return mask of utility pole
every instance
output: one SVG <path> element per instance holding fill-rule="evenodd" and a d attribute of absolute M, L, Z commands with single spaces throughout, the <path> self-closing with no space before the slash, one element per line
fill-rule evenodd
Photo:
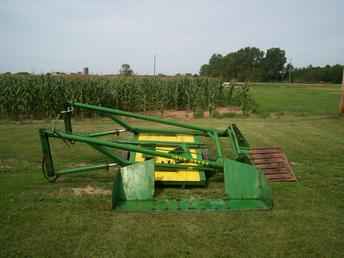
<path fill-rule="evenodd" d="M 292 59 L 291 57 L 289 63 L 290 65 L 288 71 L 288 76 L 289 74 L 288 78 L 289 77 L 288 79 L 289 83 L 292 83 L 292 69 L 294 69 L 290 66 L 292 66 Z"/>
<path fill-rule="evenodd" d="M 291 68 L 289 66 L 289 72 L 288 70 L 289 74 L 289 83 L 292 83 Z"/>
<path fill-rule="evenodd" d="M 339 110 L 341 114 L 344 114 L 344 67 L 343 70 L 342 80 L 341 93 L 341 98 L 340 103 Z"/>
<path fill-rule="evenodd" d="M 153 73 L 155 77 L 156 73 L 156 55 L 154 55 L 154 73 Z"/>

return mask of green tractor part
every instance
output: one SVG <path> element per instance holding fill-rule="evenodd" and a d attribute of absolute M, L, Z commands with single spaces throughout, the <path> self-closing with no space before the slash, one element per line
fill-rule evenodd
<path fill-rule="evenodd" d="M 133 164 L 121 169 L 120 173 L 116 173 L 114 181 L 112 204 L 113 209 L 128 211 L 150 211 L 154 210 L 159 211 L 196 210 L 229 210 L 252 209 L 270 209 L 272 206 L 272 195 L 271 190 L 263 174 L 250 165 L 227 159 L 224 161 L 225 165 L 224 169 L 225 187 L 224 191 L 227 197 L 223 199 L 154 199 L 154 165 L 155 163 L 153 159 Z"/>
<path fill-rule="evenodd" d="M 151 142 L 155 144 L 150 146 L 155 150 L 182 155 L 186 158 L 196 158 L 203 159 L 202 154 L 199 136 L 181 134 L 175 135 L 169 135 L 147 134 L 140 133 L 137 136 L 138 141 Z M 180 168 L 173 171 L 168 166 L 167 169 L 163 167 L 155 169 L 155 180 L 159 183 L 174 185 L 206 185 L 206 179 L 205 172 L 196 168 L 194 169 L 186 169 Z M 145 161 L 145 155 L 137 152 L 130 152 L 130 160 L 133 162 Z M 176 164 L 176 160 L 160 157 L 156 157 L 156 162 L 161 165 Z M 180 147 L 164 144 L 162 143 L 173 143 L 173 142 L 177 143 Z M 181 163 L 180 161 L 179 165 L 189 165 L 186 163 Z"/>
<path fill-rule="evenodd" d="M 117 166 L 121 167 L 120 171 L 115 172 L 112 199 L 113 209 L 127 211 L 141 211 L 208 210 L 271 209 L 273 204 L 271 188 L 262 170 L 253 165 L 248 142 L 234 124 L 223 130 L 202 127 L 177 121 L 139 114 L 93 105 L 71 102 L 66 105 L 66 110 L 62 112 L 65 126 L 64 130 L 50 129 L 39 129 L 43 155 L 42 168 L 44 176 L 51 182 L 55 182 L 59 177 L 67 174 L 82 173 Z M 85 144 L 107 157 L 109 161 L 104 163 L 56 171 L 50 147 L 50 138 L 56 138 L 74 144 Z M 167 185 L 206 185 L 207 178 L 217 173 L 222 173 L 224 180 L 223 198 L 207 199 L 203 198 L 175 199 L 162 199 L 155 196 L 155 190 L 156 184 Z M 121 126 L 121 128 L 107 131 L 91 133 L 80 133 L 73 131 L 71 118 L 75 108 L 96 112 L 104 116 L 110 117 L 114 122 Z M 134 126 L 123 120 L 123 118 L 128 118 L 153 122 L 163 125 L 173 126 L 175 128 L 150 128 Z M 221 143 L 221 137 L 231 142 L 236 158 L 232 160 L 225 157 Z M 205 151 L 207 146 L 200 141 L 204 138 L 209 138 L 215 149 L 215 157 L 210 159 Z M 131 137 L 112 140 L 100 139 L 104 136 L 109 135 L 119 136 L 124 133 L 131 133 Z M 129 153 L 128 157 L 124 158 L 118 154 L 118 150 Z"/>

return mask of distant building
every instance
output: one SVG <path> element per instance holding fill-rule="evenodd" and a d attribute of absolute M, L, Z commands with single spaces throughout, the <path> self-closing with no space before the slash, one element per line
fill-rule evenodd
<path fill-rule="evenodd" d="M 89 69 L 90 68 L 87 67 L 83 68 L 83 73 L 84 75 L 88 75 L 89 73 Z"/>

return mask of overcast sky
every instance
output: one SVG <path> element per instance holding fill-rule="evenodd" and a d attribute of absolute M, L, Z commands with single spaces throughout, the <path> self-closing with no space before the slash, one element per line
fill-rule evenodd
<path fill-rule="evenodd" d="M 79 71 L 85 66 L 89 67 L 91 73 L 117 73 L 122 63 L 129 63 L 136 73 L 145 74 L 153 74 L 153 55 L 157 56 L 157 72 L 168 74 L 198 72 L 201 65 L 208 62 L 210 56 L 214 53 L 226 54 L 247 46 L 254 46 L 263 49 L 278 47 L 286 50 L 288 58 L 296 66 L 335 64 L 344 64 L 344 0 L 228 0 L 196 1 L 162 0 L 150 1 L 116 0 L 0 0 L 0 72 L 10 72 L 25 71 L 37 73 L 56 71 L 73 72 Z"/>

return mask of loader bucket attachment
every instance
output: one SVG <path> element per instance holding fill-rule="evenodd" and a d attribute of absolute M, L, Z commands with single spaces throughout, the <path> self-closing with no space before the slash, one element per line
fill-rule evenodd
<path fill-rule="evenodd" d="M 272 199 L 272 193 L 271 188 L 268 183 L 266 178 L 262 172 L 254 167 L 254 166 L 232 160 L 226 159 L 224 162 L 224 170 L 225 192 L 230 201 L 231 208 L 236 209 L 271 209 L 273 204 Z"/>
<path fill-rule="evenodd" d="M 286 179 L 288 172 L 291 168 L 287 158 L 281 150 L 274 148 L 251 148 L 248 142 L 237 126 L 233 124 L 223 130 L 208 128 L 173 120 L 133 113 L 116 109 L 75 102 L 69 102 L 61 113 L 64 117 L 65 129 L 39 129 L 43 157 L 42 164 L 42 172 L 49 182 L 53 182 L 62 176 L 70 174 L 81 173 L 114 167 L 122 167 L 111 172 L 115 171 L 112 196 L 112 207 L 118 211 L 198 211 L 202 210 L 211 211 L 225 211 L 247 209 L 263 209 L 268 210 L 272 208 L 272 191 L 266 179 Z M 83 144 L 104 155 L 106 159 L 99 162 L 78 167 L 66 168 L 55 170 L 52 154 L 49 141 L 50 138 L 63 140 L 65 142 Z M 105 131 L 77 132 L 73 129 L 71 117 L 75 108 L 96 112 L 110 118 L 120 127 Z M 207 179 L 216 174 L 220 174 L 224 181 L 216 186 L 222 189 L 216 189 L 216 195 L 211 188 L 210 195 L 192 195 L 199 191 L 185 191 L 191 198 L 169 198 L 170 194 L 159 190 L 158 194 L 154 194 L 155 184 L 172 186 L 177 185 L 193 188 L 207 188 Z M 236 156 L 234 160 L 226 159 L 221 139 L 226 138 L 230 140 L 234 152 Z M 131 120 L 141 120 L 164 125 L 156 128 L 136 126 Z M 211 158 L 203 154 L 208 152 L 208 147 L 215 150 Z M 122 132 L 128 132 L 122 137 L 114 137 L 110 140 L 108 136 L 118 136 Z"/>

